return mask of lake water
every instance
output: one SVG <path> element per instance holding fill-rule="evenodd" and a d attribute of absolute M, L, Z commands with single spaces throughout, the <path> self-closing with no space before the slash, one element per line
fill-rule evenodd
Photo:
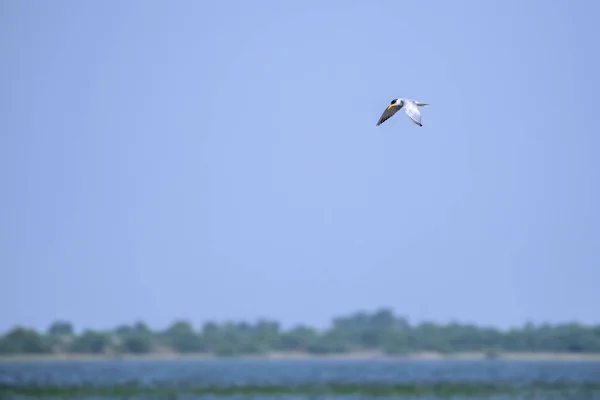
<path fill-rule="evenodd" d="M 400 388 L 380 394 L 389 398 L 436 398 L 452 395 L 454 399 L 492 398 L 501 399 L 511 398 L 600 399 L 600 362 L 532 362 L 493 360 L 475 361 L 325 360 L 224 360 L 193 361 L 124 361 L 0 363 L 0 397 L 20 399 L 25 394 L 41 397 L 66 397 L 82 399 L 121 397 L 111 393 L 65 391 L 54 393 L 43 388 L 115 387 L 123 384 L 147 389 L 121 396 L 131 398 L 161 398 L 160 393 L 153 393 L 151 388 L 161 387 L 194 389 L 181 398 L 198 398 L 245 399 L 249 397 L 262 400 L 281 399 L 334 398 L 344 400 L 375 397 L 375 393 L 361 393 L 363 387 L 387 388 L 396 385 Z M 483 395 L 469 389 L 483 387 L 490 384 L 495 384 L 516 388 L 510 395 L 500 392 Z M 435 393 L 421 393 L 410 387 L 432 387 L 437 385 L 459 388 Z M 337 384 L 339 388 L 328 394 L 312 394 L 305 391 L 312 387 L 326 387 Z M 294 392 L 280 394 L 273 391 L 292 387 L 299 388 Z M 217 392 L 219 388 L 239 388 L 240 392 Z M 257 393 L 255 387 L 266 387 L 263 393 Z M 548 389 L 549 385 L 563 385 L 558 389 Z M 27 392 L 28 388 L 38 388 L 33 392 Z"/>

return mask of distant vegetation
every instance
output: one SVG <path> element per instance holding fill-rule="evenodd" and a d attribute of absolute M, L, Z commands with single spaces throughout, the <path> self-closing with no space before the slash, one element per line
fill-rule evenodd
<path fill-rule="evenodd" d="M 380 351 L 392 355 L 398 355 L 428 351 L 445 353 L 478 351 L 486 352 L 491 356 L 503 352 L 535 352 L 600 353 L 600 326 L 583 326 L 578 324 L 542 325 L 536 326 L 528 322 L 521 328 L 502 331 L 497 329 L 457 323 L 445 324 L 428 323 L 410 324 L 407 319 L 395 315 L 386 308 L 372 313 L 361 312 L 332 320 L 331 328 L 321 331 L 305 326 L 300 326 L 287 330 L 281 329 L 278 321 L 260 320 L 253 323 L 244 322 L 219 324 L 208 322 L 196 330 L 188 321 L 177 321 L 164 330 L 154 331 L 142 322 L 119 327 L 108 331 L 86 330 L 76 335 L 72 324 L 65 321 L 54 322 L 44 334 L 22 327 L 15 327 L 0 338 L 0 355 L 38 354 L 94 354 L 101 355 L 140 354 L 164 352 L 213 354 L 218 356 L 255 355 L 273 352 L 299 352 L 315 354 L 330 354 L 357 351 Z"/>
<path fill-rule="evenodd" d="M 412 399 L 421 398 L 436 399 L 498 398 L 507 399 L 596 399 L 600 393 L 600 385 L 596 383 L 566 382 L 555 381 L 550 383 L 539 382 L 535 383 L 526 383 L 490 382 L 481 381 L 477 382 L 434 382 L 406 383 L 375 382 L 367 383 L 333 383 L 323 384 L 277 385 L 261 384 L 257 385 L 237 384 L 226 386 L 186 386 L 152 385 L 133 383 L 122 385 L 55 385 L 49 384 L 29 386 L 17 383 L 7 384 L 0 383 L 0 398 L 12 399 L 16 398 L 45 399 L 78 399 L 101 398 L 116 399 L 149 398 L 176 399 L 183 397 L 198 399 L 205 396 L 216 398 L 230 399 L 235 396 L 249 400 L 290 396 L 306 398 L 316 398 L 333 397 L 346 398 L 350 397 Z"/>

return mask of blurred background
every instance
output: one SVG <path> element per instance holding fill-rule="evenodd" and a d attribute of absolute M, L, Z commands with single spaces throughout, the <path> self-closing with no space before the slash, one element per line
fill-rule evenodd
<path fill-rule="evenodd" d="M 591 1 L 436 1 L 406 3 L 397 1 L 154 1 L 102 2 L 1 0 L 0 5 L 0 259 L 1 273 L 0 308 L 0 394 L 24 390 L 53 365 L 57 385 L 76 370 L 98 379 L 88 360 L 121 361 L 114 378 L 151 379 L 179 367 L 201 380 L 220 367 L 230 378 L 260 370 L 272 377 L 282 361 L 295 377 L 306 359 L 338 359 L 329 374 L 363 388 L 353 377 L 388 371 L 412 384 L 418 377 L 443 381 L 461 359 L 467 382 L 482 374 L 481 364 L 502 358 L 508 363 L 485 379 L 560 377 L 599 386 L 600 358 L 600 257 L 599 123 L 596 112 L 600 62 L 596 46 L 600 5 Z M 381 113 L 396 97 L 409 97 L 431 105 L 421 109 L 423 128 L 412 123 L 403 110 L 376 128 Z M 125 358 L 150 361 L 149 371 L 122 362 Z M 196 363 L 165 367 L 164 358 Z M 252 368 L 239 367 L 240 357 L 258 363 Z M 288 381 L 275 380 L 273 386 L 290 388 Z M 415 366 L 410 360 L 437 360 Z M 304 360 L 289 367 L 290 358 Z"/>

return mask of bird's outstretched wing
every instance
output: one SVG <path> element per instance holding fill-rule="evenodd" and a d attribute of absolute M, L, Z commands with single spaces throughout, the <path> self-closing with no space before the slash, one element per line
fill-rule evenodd
<path fill-rule="evenodd" d="M 422 126 L 421 119 L 421 115 L 419 110 L 416 104 L 411 102 L 412 103 L 409 103 L 405 104 L 405 112 L 416 125 Z"/>
<path fill-rule="evenodd" d="M 386 108 L 386 109 L 382 114 L 377 124 L 377 126 L 378 126 L 394 115 L 396 112 L 402 108 L 402 105 L 394 105 L 394 106 Z"/>

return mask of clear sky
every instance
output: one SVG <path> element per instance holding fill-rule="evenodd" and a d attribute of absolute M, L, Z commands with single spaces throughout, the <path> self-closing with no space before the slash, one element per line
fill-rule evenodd
<path fill-rule="evenodd" d="M 411 320 L 460 321 L 509 327 L 527 321 L 600 323 L 600 126 L 598 113 L 600 2 L 591 1 L 397 1 L 195 1 L 46 1 L 0 0 L 0 277 L 0 332 L 18 324 L 43 329 L 57 317 L 73 321 L 77 327 L 106 328 L 140 319 L 159 329 L 181 317 L 194 322 L 273 318 L 288 326 L 299 322 L 325 327 L 333 316 L 388 306 Z M 379 127 L 374 125 L 394 97 L 411 97 L 431 105 L 422 110 L 423 128 L 414 125 L 402 111 Z"/>

